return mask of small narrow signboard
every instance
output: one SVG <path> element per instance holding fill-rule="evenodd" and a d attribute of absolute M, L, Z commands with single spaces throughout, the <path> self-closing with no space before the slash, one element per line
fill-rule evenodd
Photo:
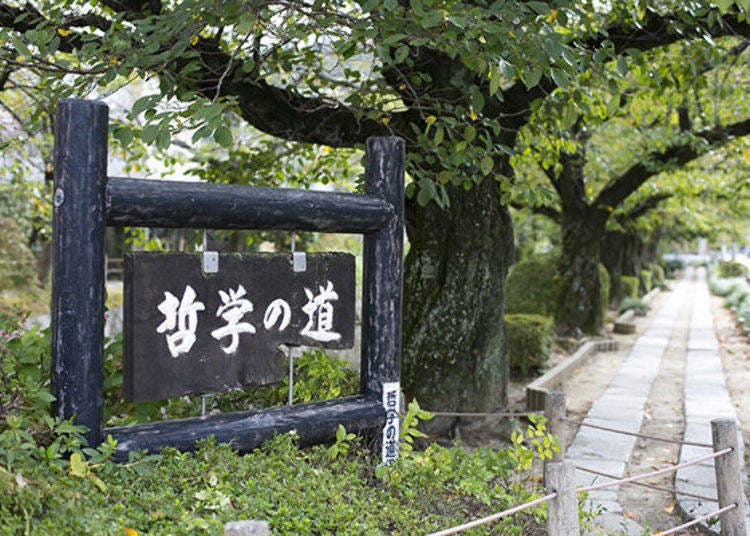
<path fill-rule="evenodd" d="M 354 256 L 343 253 L 307 254 L 305 271 L 295 271 L 292 254 L 221 254 L 217 273 L 203 274 L 200 254 L 134 253 L 125 257 L 124 396 L 129 401 L 158 400 L 182 395 L 222 391 L 243 386 L 254 387 L 280 380 L 284 376 L 285 359 L 278 347 L 283 344 L 313 346 L 333 349 L 352 348 L 354 340 L 355 296 Z"/>

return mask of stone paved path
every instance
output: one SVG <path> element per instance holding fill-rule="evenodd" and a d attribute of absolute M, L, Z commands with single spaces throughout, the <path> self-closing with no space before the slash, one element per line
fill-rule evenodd
<path fill-rule="evenodd" d="M 719 353 L 719 347 L 713 324 L 704 270 L 688 270 L 661 308 L 657 311 L 651 323 L 635 343 L 617 375 L 600 398 L 594 402 L 584 422 L 638 433 L 644 418 L 644 409 L 679 314 L 684 307 L 690 308 L 692 317 L 686 355 L 685 382 L 685 441 L 711 443 L 710 421 L 717 417 L 737 418 L 725 384 Z M 625 476 L 637 438 L 580 426 L 567 452 L 567 457 L 577 465 L 620 477 Z M 587 501 L 591 509 L 603 508 L 607 513 L 599 519 L 607 534 L 642 534 L 642 527 L 622 516 L 623 510 L 618 501 L 617 487 L 592 492 Z M 684 469 L 677 473 L 675 483 L 676 490 L 716 497 L 713 462 Z M 690 516 L 695 517 L 716 510 L 717 503 L 702 502 L 677 494 L 681 509 Z M 585 486 L 612 480 L 579 470 L 576 475 L 578 485 Z M 691 460 L 708 452 L 705 448 L 682 446 L 680 462 Z"/>
<path fill-rule="evenodd" d="M 620 371 L 600 398 L 594 402 L 584 422 L 632 432 L 640 431 L 644 413 L 644 407 L 654 380 L 658 373 L 663 353 L 667 346 L 680 308 L 687 299 L 689 281 L 683 279 L 675 287 L 668 300 L 656 314 L 650 325 L 634 344 Z M 565 455 L 577 465 L 620 477 L 624 476 L 637 438 L 586 427 L 580 427 Z M 622 514 L 622 508 L 617 500 L 617 487 L 591 492 L 588 500 L 591 507 L 601 506 L 612 514 Z M 577 485 L 584 486 L 609 481 L 610 479 L 581 471 L 577 471 Z"/>

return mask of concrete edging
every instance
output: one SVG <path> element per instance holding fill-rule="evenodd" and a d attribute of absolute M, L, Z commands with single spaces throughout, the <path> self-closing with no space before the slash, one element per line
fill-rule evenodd
<path fill-rule="evenodd" d="M 599 340 L 585 342 L 570 356 L 541 376 L 526 386 L 526 411 L 540 411 L 544 409 L 544 402 L 546 394 L 572 375 L 576 369 L 584 364 L 593 354 L 606 351 L 616 351 L 619 347 L 617 341 L 609 340 Z"/>

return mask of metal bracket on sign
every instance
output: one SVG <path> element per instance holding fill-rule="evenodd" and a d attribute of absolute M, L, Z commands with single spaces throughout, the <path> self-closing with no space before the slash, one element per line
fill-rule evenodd
<path fill-rule="evenodd" d="M 202 270 L 204 274 L 214 274 L 219 272 L 219 253 L 216 251 L 206 251 L 207 247 L 207 234 L 205 230 L 203 232 L 202 257 Z"/>
<path fill-rule="evenodd" d="M 293 231 L 291 234 L 291 248 L 293 259 L 292 267 L 294 273 L 301 272 L 305 272 L 307 268 L 307 261 L 305 252 L 296 252 L 296 235 Z"/>

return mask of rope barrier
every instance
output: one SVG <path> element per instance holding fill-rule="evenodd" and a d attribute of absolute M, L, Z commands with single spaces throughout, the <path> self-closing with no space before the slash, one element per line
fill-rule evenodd
<path fill-rule="evenodd" d="M 667 488 L 650 484 L 635 481 L 631 483 L 631 484 L 659 491 L 667 492 L 697 499 L 709 502 L 718 502 L 717 497 L 712 497 L 704 496 L 687 492 L 680 492 L 675 489 Z M 580 466 L 576 466 L 576 469 L 589 473 L 613 479 L 618 479 L 620 477 Z"/>
<path fill-rule="evenodd" d="M 708 514 L 706 514 L 682 525 L 673 528 L 665 531 L 657 532 L 661 536 L 665 536 L 676 533 L 697 524 L 701 523 L 701 522 L 725 512 L 733 509 L 737 507 L 737 503 L 734 503 L 725 507 Z"/>
<path fill-rule="evenodd" d="M 535 500 L 498 513 L 447 529 L 441 531 L 428 534 L 427 536 L 448 536 L 484 524 L 506 517 L 524 510 L 543 503 L 558 496 L 557 493 L 553 492 Z"/>
<path fill-rule="evenodd" d="M 564 417 L 563 420 L 569 423 L 600 430 L 630 436 L 673 444 L 691 446 L 706 448 L 713 448 L 712 444 L 700 443 L 696 442 L 675 440 L 661 437 L 638 433 L 625 431 L 600 425 L 597 425 Z"/>
<path fill-rule="evenodd" d="M 633 482 L 654 476 L 676 471 L 682 468 L 698 464 L 724 455 L 732 452 L 733 448 L 727 448 L 720 451 L 696 459 L 688 462 L 668 467 L 648 473 L 635 475 L 610 482 L 593 485 L 578 489 L 578 493 L 586 492 L 613 487 L 619 485 Z"/>
<path fill-rule="evenodd" d="M 543 414 L 543 411 L 513 412 L 504 412 L 506 413 L 498 412 L 438 412 L 426 410 L 434 416 L 441 417 L 520 417 L 525 417 L 534 414 Z"/>

